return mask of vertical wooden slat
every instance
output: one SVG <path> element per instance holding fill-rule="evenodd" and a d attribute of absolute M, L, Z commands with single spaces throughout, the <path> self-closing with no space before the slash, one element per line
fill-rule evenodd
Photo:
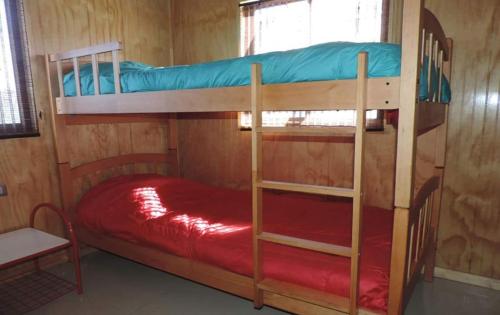
<path fill-rule="evenodd" d="M 94 91 L 95 91 L 94 95 L 100 95 L 99 73 L 98 62 L 98 58 L 96 54 L 92 54 L 91 56 L 92 62 L 93 80 L 94 86 Z"/>
<path fill-rule="evenodd" d="M 73 67 L 75 80 L 76 94 L 77 96 L 81 96 L 81 92 L 80 75 L 78 58 L 76 57 L 73 58 Z"/>
<path fill-rule="evenodd" d="M 415 226 L 413 223 L 410 228 L 409 244 L 407 266 L 405 283 L 407 283 L 408 282 L 410 278 L 410 274 L 411 268 L 413 264 L 413 252 L 414 234 L 414 230 Z"/>
<path fill-rule="evenodd" d="M 422 28 L 422 33 L 421 38 L 422 38 L 421 42 L 420 59 L 420 66 L 422 67 L 424 64 L 425 51 L 426 45 L 426 32 L 425 28 Z"/>
<path fill-rule="evenodd" d="M 433 37 L 433 33 L 430 33 L 429 36 L 428 58 L 427 69 L 427 90 L 428 100 L 430 101 L 432 98 L 432 92 L 433 94 L 431 81 L 432 79 L 432 75 L 433 53 L 433 42 L 434 44 Z"/>
<path fill-rule="evenodd" d="M 442 86 L 443 68 L 443 50 L 440 50 L 439 52 L 438 63 L 438 67 L 439 71 L 438 76 L 439 74 L 438 81 L 438 91 L 437 102 L 441 102 Z"/>
<path fill-rule="evenodd" d="M 426 200 L 423 207 L 419 209 L 413 209 L 413 211 L 417 211 L 418 212 L 417 229 L 416 241 L 414 262 L 418 261 L 418 259 L 420 252 L 421 241 L 422 231 L 422 224 L 423 210 L 426 206 L 428 200 Z"/>
<path fill-rule="evenodd" d="M 118 56 L 118 51 L 113 49 L 112 54 L 113 72 L 114 76 L 114 80 L 115 94 L 119 94 L 121 93 L 120 74 L 120 64 Z"/>
<path fill-rule="evenodd" d="M 356 88 L 356 124 L 355 145 L 354 168 L 354 178 L 353 188 L 354 192 L 353 205 L 352 234 L 352 244 L 350 297 L 350 313 L 353 314 L 357 313 L 357 302 L 359 287 L 359 260 L 361 240 L 361 235 L 363 200 L 363 192 L 362 190 L 363 184 L 364 150 L 365 142 L 366 110 L 367 92 L 367 61 L 368 56 L 366 52 L 360 52 L 358 56 L 357 83 Z"/>
<path fill-rule="evenodd" d="M 437 73 L 438 71 L 438 54 L 440 49 L 439 45 L 439 41 L 436 39 L 434 42 L 433 59 L 434 62 L 433 63 L 434 69 Z M 432 99 L 435 103 L 437 100 L 437 91 L 435 91 L 433 89 L 432 97 Z M 439 90 L 439 85 L 438 88 Z M 438 79 L 439 81 L 439 78 Z"/>
<path fill-rule="evenodd" d="M 57 74 L 58 80 L 59 92 L 59 96 L 60 98 L 64 98 L 64 88 L 63 79 L 62 64 L 61 60 L 57 60 L 56 63 Z"/>
<path fill-rule="evenodd" d="M 258 182 L 262 181 L 262 133 L 256 131 L 262 127 L 262 76 L 260 64 L 252 64 L 251 71 L 251 98 L 252 120 L 252 201 L 253 223 L 253 257 L 254 279 L 254 307 L 259 308 L 263 307 L 263 292 L 258 287 L 259 282 L 263 279 L 262 270 L 262 241 L 257 238 L 262 232 L 262 188 L 258 187 Z"/>

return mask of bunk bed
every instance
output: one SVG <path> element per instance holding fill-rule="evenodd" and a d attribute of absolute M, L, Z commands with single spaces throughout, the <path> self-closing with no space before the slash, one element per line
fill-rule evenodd
<path fill-rule="evenodd" d="M 343 58 L 354 58 L 355 73 L 344 77 L 323 78 L 275 79 L 256 59 L 245 59 L 249 74 L 234 84 L 217 83 L 173 84 L 173 89 L 163 91 L 161 86 L 130 88 L 138 73 L 148 72 L 142 65 L 119 63 L 120 43 L 116 42 L 47 55 L 46 65 L 63 205 L 72 217 L 79 240 L 87 244 L 180 276 L 253 300 L 256 308 L 268 305 L 296 313 L 320 314 L 339 313 L 378 313 L 401 314 L 424 265 L 426 279 L 432 279 L 444 164 L 448 95 L 444 78 L 450 79 L 452 45 L 436 18 L 424 8 L 422 0 L 405 0 L 403 16 L 403 38 L 398 73 L 374 75 L 370 62 L 370 47 L 355 44 L 357 51 Z M 79 202 L 72 187 L 79 178 L 117 166 L 135 163 L 167 164 L 179 175 L 175 140 L 169 143 L 169 154 L 127 154 L 72 167 L 68 152 L 67 125 L 81 124 L 168 120 L 170 137 L 176 138 L 175 113 L 186 112 L 218 112 L 223 111 L 252 111 L 252 191 L 244 192 L 212 187 L 182 179 L 147 175 L 120 176 L 96 185 Z M 327 136 L 348 134 L 354 137 L 354 182 L 352 188 L 306 185 L 265 180 L 262 175 L 262 135 L 270 132 Z M 364 112 L 371 109 L 398 111 L 398 128 L 394 208 L 390 211 L 363 206 L 363 167 L 366 118 Z M 327 110 L 356 109 L 356 127 L 302 128 L 276 128 L 262 126 L 262 110 Z M 414 192 L 416 142 L 418 135 L 437 129 L 435 175 Z M 315 225 L 301 226 L 300 219 L 310 208 L 314 208 Z M 153 75 L 166 71 L 169 76 L 183 68 L 150 69 Z M 99 64 L 97 55 L 111 53 L 111 63 Z M 318 195 L 352 200 L 336 199 L 334 208 Z M 317 285 L 326 273 L 331 285 Z M 89 57 L 90 65 L 80 67 L 81 59 Z M 330 214 L 336 214 L 336 222 L 325 219 Z M 65 61 L 71 62 L 70 73 L 65 70 Z M 394 46 L 379 44 L 391 50 Z M 287 191 L 277 195 L 272 191 Z M 372 237 L 382 243 L 371 242 Z M 380 293 L 371 294 L 369 288 Z"/>

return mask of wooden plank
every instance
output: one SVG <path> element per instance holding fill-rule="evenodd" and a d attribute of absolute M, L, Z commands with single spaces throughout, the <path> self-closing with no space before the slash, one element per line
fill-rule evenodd
<path fill-rule="evenodd" d="M 114 124 L 137 123 L 143 123 L 147 122 L 152 123 L 154 122 L 159 123 L 167 123 L 172 115 L 168 114 L 111 114 L 113 115 L 105 114 L 81 114 L 77 115 L 59 115 L 66 125 L 82 125 L 105 124 Z"/>
<path fill-rule="evenodd" d="M 356 79 L 350 80 L 339 80 L 278 84 L 268 84 L 264 85 L 264 91 L 263 110 L 321 110 L 344 109 L 353 109 L 356 102 Z M 368 104 L 367 108 L 372 109 L 395 109 L 399 107 L 399 94 L 400 82 L 399 77 L 388 77 L 384 78 L 371 78 L 367 80 L 367 96 Z"/>
<path fill-rule="evenodd" d="M 294 237 L 272 233 L 267 232 L 263 232 L 257 236 L 261 240 L 284 245 L 325 253 L 335 255 L 346 257 L 351 257 L 351 248 L 343 246 L 321 242 L 313 241 Z"/>
<path fill-rule="evenodd" d="M 92 46 L 58 53 L 52 54 L 50 56 L 50 60 L 51 62 L 74 58 L 75 57 L 80 57 L 94 55 L 101 53 L 110 52 L 114 50 L 119 50 L 123 48 L 120 42 L 110 42 L 106 43 Z"/>
<path fill-rule="evenodd" d="M 388 314 L 401 314 L 403 311 L 403 294 L 406 282 L 407 256 L 409 242 L 408 244 L 409 220 L 409 209 L 395 207 L 394 213 L 393 236 L 391 255 L 391 266 L 389 282 Z"/>
<path fill-rule="evenodd" d="M 121 113 L 210 112 L 233 111 L 250 111 L 250 87 L 246 86 L 235 87 L 161 91 L 98 95 L 66 98 L 58 109 L 58 114 L 106 114 Z M 262 89 L 265 96 L 263 100 L 263 110 L 313 110 L 354 109 L 356 80 L 335 80 L 333 81 L 309 82 L 269 85 L 264 85 Z M 367 109 L 394 109 L 399 107 L 398 96 L 399 80 L 392 78 L 373 78 L 368 80 L 368 104 Z"/>
<path fill-rule="evenodd" d="M 257 132 L 257 129 L 262 127 L 262 103 L 263 99 L 262 92 L 262 66 L 259 64 L 252 64 L 251 71 L 251 99 L 252 121 L 252 209 L 253 247 L 254 288 L 254 307 L 259 308 L 263 307 L 263 292 L 258 286 L 263 277 L 263 270 L 262 245 L 259 236 L 263 232 L 262 211 L 263 204 L 262 195 L 262 188 L 257 185 L 262 181 L 262 134 Z"/>
<path fill-rule="evenodd" d="M 92 68 L 93 80 L 94 92 L 94 96 L 97 97 L 100 95 L 100 86 L 99 73 L 98 56 L 95 54 L 94 54 L 90 57 L 92 57 Z"/>
<path fill-rule="evenodd" d="M 71 178 L 77 178 L 87 174 L 94 173 L 101 170 L 127 164 L 142 163 L 170 163 L 177 158 L 176 156 L 176 152 L 168 152 L 175 155 L 169 156 L 168 154 L 152 153 L 147 153 L 129 154 L 117 156 L 90 162 L 73 168 L 71 170 Z"/>
<path fill-rule="evenodd" d="M 362 217 L 363 201 L 364 162 L 365 150 L 366 118 L 367 92 L 368 53 L 362 51 L 358 56 L 357 82 L 356 91 L 356 122 L 355 145 L 354 163 L 353 202 L 352 237 L 351 275 L 350 282 L 350 313 L 353 314 L 357 313 L 358 305 L 359 283 L 359 260 L 361 244 Z"/>
<path fill-rule="evenodd" d="M 500 291 L 500 280 L 492 278 L 466 273 L 461 272 L 449 269 L 442 268 L 440 267 L 436 267 L 434 273 L 436 277 L 449 280 L 456 281 L 476 286 L 478 286 L 498 291 Z"/>
<path fill-rule="evenodd" d="M 286 134 L 298 136 L 324 136 L 328 137 L 335 136 L 354 136 L 355 131 L 355 127 L 343 126 L 337 127 L 266 127 L 258 128 L 257 132 L 267 133 Z"/>
<path fill-rule="evenodd" d="M 348 312 L 349 308 L 349 299 L 335 295 L 293 284 L 273 279 L 264 279 L 259 284 L 259 288 L 281 295 L 304 301 L 313 304 L 326 307 L 344 312 Z"/>
<path fill-rule="evenodd" d="M 80 75 L 80 71 L 78 59 L 75 56 L 73 59 L 73 68 L 75 81 L 76 95 L 77 96 L 81 96 L 81 92 Z"/>
<path fill-rule="evenodd" d="M 445 122 L 446 117 L 447 105 L 445 104 L 434 102 L 419 102 L 417 109 L 417 117 L 418 115 L 417 124 L 417 135 L 423 134 L 439 126 Z"/>
<path fill-rule="evenodd" d="M 292 183 L 273 181 L 265 180 L 261 180 L 263 181 L 257 182 L 257 186 L 261 188 L 268 189 L 289 191 L 296 192 L 302 192 L 306 193 L 324 195 L 344 197 L 353 197 L 354 193 L 353 189 L 347 188 L 326 186 L 314 185 Z"/>
<path fill-rule="evenodd" d="M 403 35 L 401 69 L 401 73 L 400 80 L 405 83 L 400 86 L 400 107 L 399 112 L 398 135 L 395 187 L 395 203 L 396 207 L 409 208 L 413 197 L 413 192 L 415 165 L 416 127 L 416 101 L 418 97 L 417 80 L 419 73 L 419 54 L 421 29 L 420 25 L 423 0 L 405 0 L 404 4 L 403 21 Z"/>
<path fill-rule="evenodd" d="M 121 92 L 121 83 L 120 78 L 121 80 L 120 73 L 120 61 L 118 55 L 118 51 L 113 49 L 112 54 L 113 72 L 114 82 L 115 94 L 120 94 Z"/>

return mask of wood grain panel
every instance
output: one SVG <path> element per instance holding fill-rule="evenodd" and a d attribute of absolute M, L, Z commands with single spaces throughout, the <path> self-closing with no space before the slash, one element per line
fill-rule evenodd
<path fill-rule="evenodd" d="M 209 61 L 227 58 L 237 57 L 239 50 L 239 12 L 238 1 L 232 0 L 181 0 L 183 1 L 172 1 L 172 14 L 175 18 L 173 21 L 173 33 L 174 59 L 176 64 L 189 64 Z"/>
<path fill-rule="evenodd" d="M 221 186 L 243 189 L 250 188 L 250 133 L 238 130 L 236 113 L 224 114 L 185 114 L 179 116 L 179 150 L 182 176 Z M 353 161 L 353 139 L 330 139 L 326 142 L 316 140 L 308 142 L 304 138 L 266 137 L 264 144 L 264 175 L 267 179 L 292 181 L 311 184 L 336 185 L 343 187 L 352 186 Z M 181 64 L 201 62 L 238 56 L 239 44 L 239 13 L 236 0 L 218 0 L 200 1 L 173 1 L 173 13 L 175 17 L 173 27 L 175 64 Z M 389 127 L 383 134 L 369 134 L 367 138 L 367 156 L 366 163 L 369 174 L 365 190 L 368 203 L 386 208 L 393 208 L 393 191 L 395 140 L 395 131 Z"/>
<path fill-rule="evenodd" d="M 452 84 L 453 98 L 449 110 L 449 121 L 443 201 L 441 214 L 437 260 L 438 266 L 459 271 L 500 279 L 500 172 L 500 105 L 499 101 L 500 75 L 500 2 L 496 0 L 481 0 L 475 1 L 459 0 L 455 1 L 427 0 L 426 5 L 437 16 L 448 36 L 452 37 L 454 42 L 454 52 L 452 70 Z"/>
<path fill-rule="evenodd" d="M 240 189 L 250 189 L 251 181 L 250 155 L 251 145 L 250 132 L 239 130 L 236 113 L 207 113 L 203 114 L 180 114 L 178 120 L 179 150 L 182 176 L 214 185 Z M 353 171 L 353 153 L 354 147 L 353 138 L 339 138 L 280 136 L 264 136 L 263 171 L 265 180 L 290 181 L 298 183 L 352 187 Z M 394 157 L 395 151 L 395 131 L 388 125 L 385 132 L 369 133 L 366 140 L 366 151 L 365 170 L 367 178 L 365 185 L 366 203 L 392 210 L 393 200 Z"/>
<path fill-rule="evenodd" d="M 49 112 L 48 94 L 43 54 L 115 40 L 121 40 L 124 45 L 123 55 L 125 59 L 139 61 L 156 65 L 168 65 L 171 61 L 170 0 L 133 0 L 128 1 L 114 0 L 25 0 L 24 3 L 35 96 L 37 109 L 43 113 L 40 123 L 40 137 L 21 139 L 0 140 L 0 182 L 7 184 L 9 193 L 8 197 L 0 197 L 0 232 L 7 231 L 27 225 L 29 210 L 36 204 L 42 202 L 51 202 L 60 205 L 57 173 Z M 120 153 L 147 152 L 167 152 L 166 125 L 159 123 L 144 123 L 104 124 L 89 126 L 82 125 L 69 127 L 70 139 L 70 154 L 75 164 Z M 52 214 L 48 213 L 40 216 L 40 227 L 54 233 L 62 232 L 59 222 Z M 117 173 L 134 171 L 134 166 L 121 170 L 110 171 Z M 148 167 L 138 165 L 137 170 L 148 170 Z M 102 178 L 112 174 L 99 174 Z"/>

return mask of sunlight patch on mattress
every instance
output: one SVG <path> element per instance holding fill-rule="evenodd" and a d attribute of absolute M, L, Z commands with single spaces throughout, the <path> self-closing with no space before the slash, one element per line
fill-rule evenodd
<path fill-rule="evenodd" d="M 181 214 L 183 215 L 178 215 L 172 218 L 172 221 L 177 222 L 183 223 L 187 228 L 191 230 L 195 230 L 202 235 L 207 234 L 224 234 L 231 233 L 251 228 L 247 225 L 227 225 L 220 223 L 212 223 L 200 217 L 192 217 L 186 214 Z"/>
<path fill-rule="evenodd" d="M 168 211 L 166 207 L 164 207 L 156 190 L 156 188 L 152 187 L 141 187 L 133 189 L 133 195 L 134 201 L 139 205 L 138 210 L 139 213 L 144 216 L 148 219 L 153 219 L 161 217 L 165 215 Z"/>

